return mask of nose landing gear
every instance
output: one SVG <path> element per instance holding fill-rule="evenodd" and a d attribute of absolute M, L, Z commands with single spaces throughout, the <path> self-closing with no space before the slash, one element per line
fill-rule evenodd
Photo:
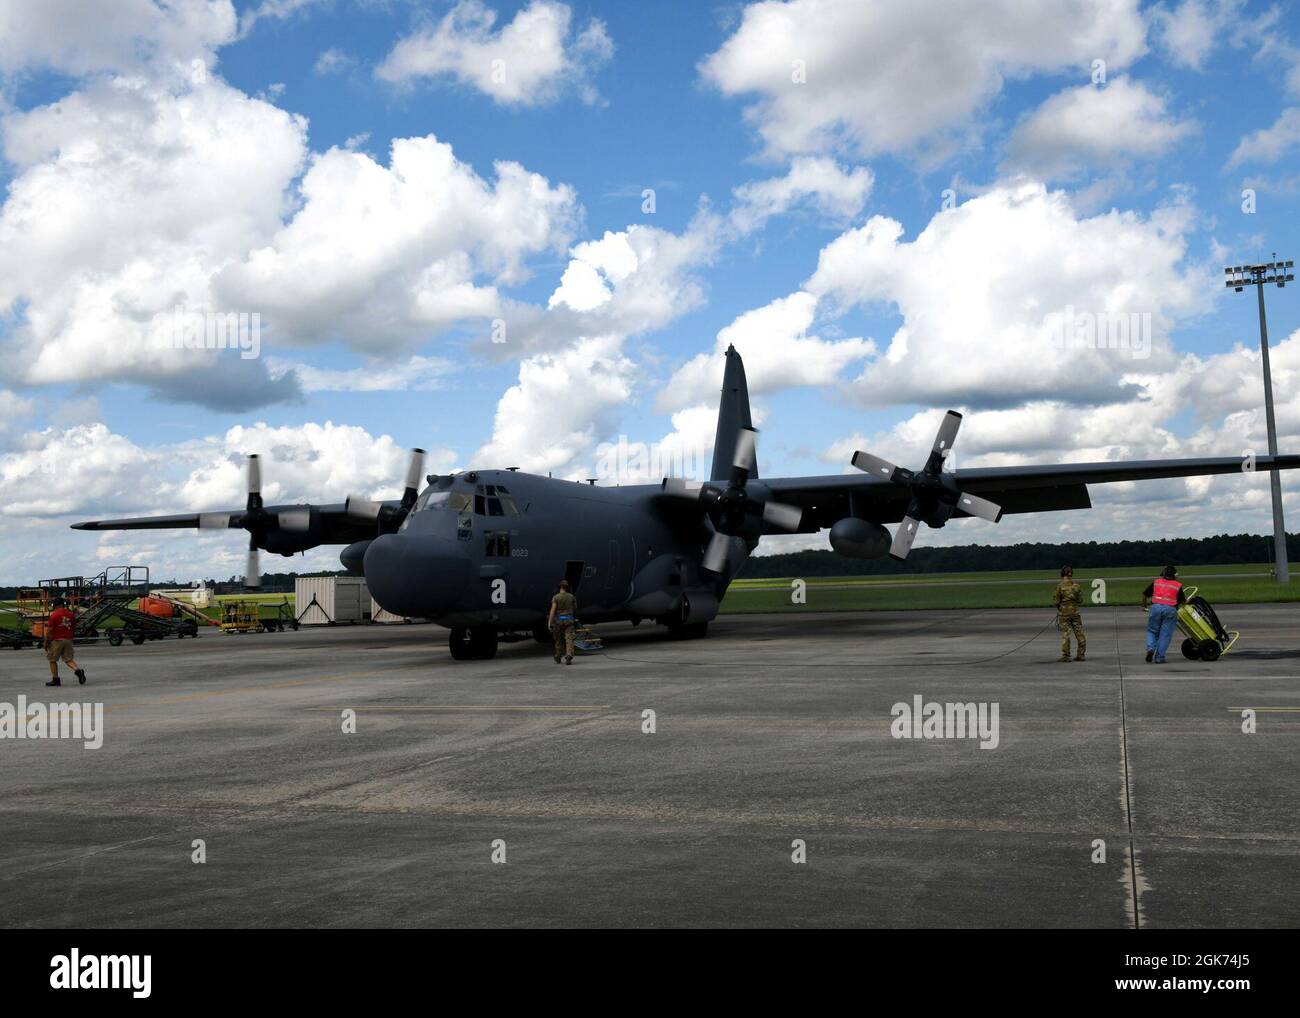
<path fill-rule="evenodd" d="M 454 660 L 485 660 L 494 658 L 498 648 L 498 633 L 494 627 L 473 626 L 475 627 L 460 627 L 451 629 L 449 637 L 449 649 Z"/>

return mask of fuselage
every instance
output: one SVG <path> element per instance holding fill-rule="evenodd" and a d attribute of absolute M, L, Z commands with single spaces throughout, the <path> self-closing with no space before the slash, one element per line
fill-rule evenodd
<path fill-rule="evenodd" d="M 727 581 L 700 568 L 701 541 L 708 538 L 697 512 L 676 512 L 663 505 L 660 485 L 604 487 L 505 470 L 484 470 L 438 478 L 424 491 L 397 533 L 378 537 L 365 549 L 363 567 L 372 594 L 382 607 L 401 616 L 428 618 L 450 627 L 493 626 L 499 629 L 533 628 L 544 621 L 559 580 L 567 579 L 578 600 L 580 618 L 592 622 L 613 620 L 708 621 L 725 592 Z M 750 547 L 737 537 L 728 576 L 744 561 Z"/>

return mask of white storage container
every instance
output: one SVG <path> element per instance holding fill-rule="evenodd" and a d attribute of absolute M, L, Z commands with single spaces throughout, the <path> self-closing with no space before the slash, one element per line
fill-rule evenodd
<path fill-rule="evenodd" d="M 371 621 L 378 623 L 397 623 L 410 621 L 407 617 L 395 614 L 384 609 L 372 597 L 371 602 Z"/>
<path fill-rule="evenodd" d="M 297 577 L 295 585 L 295 611 L 301 625 L 356 623 L 371 620 L 371 599 L 364 577 L 336 576 L 331 577 Z"/>

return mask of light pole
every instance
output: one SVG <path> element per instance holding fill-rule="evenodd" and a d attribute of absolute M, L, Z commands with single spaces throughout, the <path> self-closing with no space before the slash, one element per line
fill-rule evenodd
<path fill-rule="evenodd" d="M 1293 261 L 1278 261 L 1275 252 L 1272 261 L 1262 264 L 1225 267 L 1225 286 L 1233 288 L 1235 292 L 1241 292 L 1246 285 L 1255 284 L 1257 290 L 1265 401 L 1267 436 L 1269 455 L 1275 458 L 1278 454 L 1264 297 L 1264 285 L 1274 282 L 1280 288 L 1295 277 L 1289 270 L 1293 267 Z M 1276 581 L 1282 585 L 1289 582 L 1286 538 L 1279 471 L 1273 470 L 1270 475 L 1274 531 L 1274 545 Z"/>

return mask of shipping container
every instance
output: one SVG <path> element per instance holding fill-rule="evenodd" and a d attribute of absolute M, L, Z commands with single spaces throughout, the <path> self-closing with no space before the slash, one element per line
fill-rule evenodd
<path fill-rule="evenodd" d="M 297 577 L 295 585 L 295 611 L 301 625 L 353 623 L 371 621 L 371 598 L 364 578 L 351 576 L 333 577 Z"/>
<path fill-rule="evenodd" d="M 389 623 L 410 622 L 409 618 L 395 614 L 384 609 L 372 597 L 371 602 L 371 621 L 378 623 Z"/>

